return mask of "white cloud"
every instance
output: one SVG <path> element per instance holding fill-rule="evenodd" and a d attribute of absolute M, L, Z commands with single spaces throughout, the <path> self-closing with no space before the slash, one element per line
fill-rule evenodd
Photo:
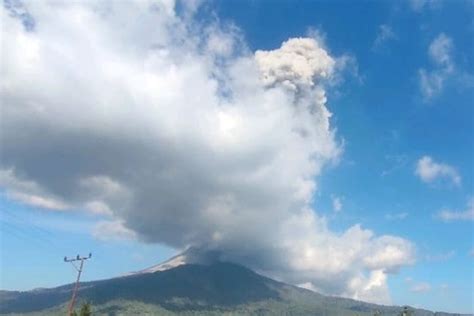
<path fill-rule="evenodd" d="M 442 0 L 409 0 L 411 9 L 415 11 L 416 12 L 420 12 L 424 10 L 425 9 L 432 9 L 439 8 L 441 5 Z"/>
<path fill-rule="evenodd" d="M 432 183 L 437 180 L 442 179 L 451 181 L 454 185 L 459 186 L 461 185 L 461 177 L 455 168 L 447 164 L 435 162 L 432 157 L 428 156 L 423 156 L 418 160 L 416 168 L 415 173 L 422 181 L 428 183 Z"/>
<path fill-rule="evenodd" d="M 46 194 L 36 182 L 29 180 L 20 179 L 16 177 L 12 169 L 0 169 L 0 187 L 6 188 L 6 196 L 27 205 L 40 208 L 54 210 L 65 210 L 71 207 L 59 198 Z"/>
<path fill-rule="evenodd" d="M 474 198 L 473 196 L 468 202 L 466 210 L 462 211 L 444 210 L 443 210 L 438 213 L 437 213 L 436 217 L 446 222 L 455 221 L 474 221 Z"/>
<path fill-rule="evenodd" d="M 446 261 L 450 259 L 455 256 L 456 252 L 454 250 L 450 250 L 450 251 L 443 253 L 441 253 L 429 255 L 426 256 L 426 260 L 433 262 L 441 262 Z"/>
<path fill-rule="evenodd" d="M 431 286 L 429 283 L 425 282 L 418 282 L 420 283 L 416 283 L 411 286 L 410 289 L 411 292 L 419 293 L 423 293 L 428 292 L 431 290 Z"/>
<path fill-rule="evenodd" d="M 391 40 L 397 39 L 397 36 L 393 30 L 392 27 L 386 24 L 381 24 L 378 29 L 376 37 L 372 46 L 372 48 L 376 50 L 377 49 L 381 48 L 385 43 Z"/>
<path fill-rule="evenodd" d="M 100 215 L 109 215 L 109 216 L 113 215 L 113 212 L 108 205 L 101 201 L 92 201 L 85 203 L 84 208 L 92 213 Z"/>
<path fill-rule="evenodd" d="M 372 270 L 369 276 L 365 277 L 357 277 L 352 279 L 349 288 L 356 293 L 353 295 L 354 299 L 372 302 L 375 301 L 390 302 L 390 298 L 388 294 L 388 290 L 386 282 L 387 277 L 386 273 L 382 270 Z"/>
<path fill-rule="evenodd" d="M 138 239 L 178 248 L 190 246 L 221 252 L 222 257 L 294 284 L 315 283 L 323 293 L 360 298 L 378 302 L 390 302 L 386 278 L 403 266 L 414 262 L 414 245 L 407 240 L 393 236 L 376 236 L 372 231 L 356 225 L 341 233 L 332 232 L 312 206 L 318 178 L 326 165 L 337 161 L 341 153 L 327 104 L 326 89 L 339 74 L 338 57 L 331 56 L 317 40 L 310 38 L 292 38 L 273 50 L 250 52 L 236 29 L 216 23 L 208 25 L 192 18 L 193 7 L 183 16 L 178 16 L 171 1 L 157 3 L 124 1 L 105 4 L 92 2 L 63 3 L 26 1 L 26 9 L 35 21 L 34 29 L 26 29 L 18 18 L 1 9 L 3 51 L 1 60 L 2 144 L 1 169 L 10 176 L 0 184 L 7 191 L 56 199 L 73 209 L 81 208 L 112 217 L 109 221 L 100 222 L 94 231 L 96 238 Z"/>
<path fill-rule="evenodd" d="M 336 212 L 336 213 L 341 211 L 343 206 L 341 198 L 336 196 L 331 196 L 333 211 Z"/>
<path fill-rule="evenodd" d="M 436 64 L 446 68 L 452 70 L 453 66 L 452 55 L 453 46 L 452 39 L 447 36 L 443 33 L 441 33 L 430 44 L 428 52 L 430 57 Z"/>
<path fill-rule="evenodd" d="M 430 70 L 424 69 L 423 68 L 419 70 L 420 89 L 423 97 L 425 101 L 428 101 L 441 93 L 444 88 L 445 82 L 455 73 L 455 66 L 452 55 L 453 53 L 453 46 L 452 39 L 443 33 L 440 33 L 431 43 L 428 50 L 428 54 L 431 60 L 434 64 L 434 68 Z"/>
<path fill-rule="evenodd" d="M 15 192 L 8 195 L 9 197 L 27 205 L 46 209 L 55 210 L 64 210 L 68 208 L 68 205 L 60 201 L 54 199 L 36 195 L 28 194 L 19 192 Z"/>
<path fill-rule="evenodd" d="M 432 288 L 430 283 L 426 282 L 420 282 L 413 280 L 414 279 L 410 277 L 406 277 L 405 280 L 405 282 L 409 288 L 410 291 L 414 293 L 423 293 L 431 291 Z"/>
<path fill-rule="evenodd" d="M 401 238 L 392 236 L 382 236 L 373 242 L 372 246 L 373 248 L 369 253 L 371 254 L 363 259 L 366 267 L 374 269 L 381 269 L 385 271 L 392 272 L 397 270 L 406 263 L 414 263 L 413 254 L 413 250 L 411 245 L 407 244 L 405 240 Z"/>
<path fill-rule="evenodd" d="M 318 292 L 318 289 L 316 288 L 315 287 L 311 282 L 306 282 L 304 283 L 296 285 L 298 286 L 298 287 L 313 291 Z"/>
<path fill-rule="evenodd" d="M 137 236 L 135 232 L 129 229 L 125 226 L 123 221 L 119 220 L 113 220 L 111 221 L 101 221 L 97 223 L 92 232 L 92 235 L 96 238 L 100 240 L 106 241 L 115 240 L 133 240 L 137 238 Z"/>
<path fill-rule="evenodd" d="M 425 101 L 427 101 L 431 99 L 435 96 L 439 94 L 443 88 L 444 82 L 446 78 L 445 74 L 435 71 L 430 72 L 424 69 L 420 69 L 419 72 L 420 87 L 422 95 Z"/>
<path fill-rule="evenodd" d="M 309 27 L 306 32 L 306 36 L 313 39 L 318 42 L 323 49 L 327 51 L 328 51 L 327 40 L 327 35 L 322 29 L 313 27 Z"/>
<path fill-rule="evenodd" d="M 403 220 L 407 218 L 409 214 L 406 212 L 402 212 L 398 213 L 390 213 L 385 215 L 385 219 L 392 221 L 395 220 Z"/>

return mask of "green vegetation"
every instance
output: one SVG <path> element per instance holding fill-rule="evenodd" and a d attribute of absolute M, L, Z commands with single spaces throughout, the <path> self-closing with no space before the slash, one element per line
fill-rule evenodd
<path fill-rule="evenodd" d="M 92 311 L 91 304 L 89 303 L 83 303 L 80 309 L 79 316 L 92 316 Z M 76 311 L 73 311 L 73 312 L 72 316 L 78 316 Z"/>

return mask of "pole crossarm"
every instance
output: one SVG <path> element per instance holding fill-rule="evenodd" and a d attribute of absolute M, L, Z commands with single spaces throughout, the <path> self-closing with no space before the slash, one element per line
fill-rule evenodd
<path fill-rule="evenodd" d="M 92 255 L 90 252 L 88 256 L 83 256 L 77 255 L 77 256 L 72 258 L 64 257 L 64 262 L 72 262 L 84 260 L 90 259 L 92 256 Z"/>

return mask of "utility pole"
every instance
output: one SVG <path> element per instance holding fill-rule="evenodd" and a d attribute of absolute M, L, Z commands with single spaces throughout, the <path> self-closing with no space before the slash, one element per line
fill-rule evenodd
<path fill-rule="evenodd" d="M 88 257 L 82 257 L 78 255 L 74 258 L 69 259 L 66 257 L 64 257 L 64 262 L 68 262 L 71 263 L 78 273 L 71 300 L 68 310 L 68 315 L 70 316 L 72 315 L 75 302 L 81 274 L 82 273 L 84 261 L 90 259 L 92 255 L 93 254 L 89 253 Z M 73 263 L 77 261 L 81 261 L 79 267 L 77 267 L 75 263 Z"/>

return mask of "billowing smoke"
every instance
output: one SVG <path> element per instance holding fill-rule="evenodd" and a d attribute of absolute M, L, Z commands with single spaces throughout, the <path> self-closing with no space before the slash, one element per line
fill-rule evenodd
<path fill-rule="evenodd" d="M 6 5 L 1 11 L 2 31 L 1 84 L 1 162 L 0 183 L 8 197 L 27 204 L 53 210 L 96 212 L 103 217 L 94 234 L 103 239 L 111 233 L 155 243 L 161 243 L 180 249 L 190 246 L 219 252 L 223 259 L 237 262 L 285 281 L 333 294 L 380 302 L 389 302 L 386 280 L 388 274 L 413 261 L 413 246 L 406 240 L 391 236 L 375 236 L 371 231 L 356 225 L 341 234 L 332 232 L 313 207 L 312 197 L 317 189 L 317 178 L 327 164 L 337 160 L 341 151 L 331 126 L 325 91 L 328 82 L 337 76 L 337 60 L 314 38 L 291 38 L 274 50 L 250 52 L 238 28 L 215 21 L 207 23 L 193 18 L 191 7 L 183 7 L 179 15 L 171 1 L 62 2 L 32 1 L 22 5 Z"/>

